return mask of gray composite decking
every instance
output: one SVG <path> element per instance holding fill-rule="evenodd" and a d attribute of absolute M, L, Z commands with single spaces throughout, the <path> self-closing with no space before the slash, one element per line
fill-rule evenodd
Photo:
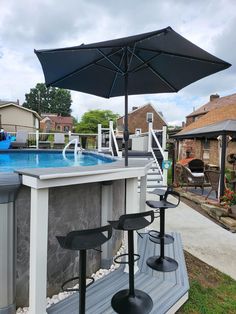
<path fill-rule="evenodd" d="M 188 294 L 189 286 L 187 273 L 180 234 L 176 233 L 172 233 L 175 239 L 174 244 L 165 245 L 165 255 L 173 258 L 178 262 L 179 266 L 177 270 L 173 272 L 165 273 L 154 271 L 147 266 L 146 263 L 147 258 L 154 255 L 159 255 L 159 245 L 150 241 L 147 234 L 142 234 L 143 238 L 139 237 L 138 246 L 138 251 L 141 257 L 138 263 L 139 270 L 135 275 L 135 288 L 145 291 L 151 296 L 154 305 L 151 313 L 154 314 L 174 313 L 173 309 L 177 310 L 180 305 L 186 301 Z M 86 314 L 108 314 L 115 313 L 111 307 L 111 299 L 114 294 L 120 290 L 128 288 L 128 274 L 123 271 L 124 267 L 121 266 L 119 269 L 114 271 L 108 275 L 97 281 L 87 289 L 86 296 Z M 77 292 L 66 299 L 54 305 L 47 309 L 47 314 L 78 314 L 79 296 Z"/>

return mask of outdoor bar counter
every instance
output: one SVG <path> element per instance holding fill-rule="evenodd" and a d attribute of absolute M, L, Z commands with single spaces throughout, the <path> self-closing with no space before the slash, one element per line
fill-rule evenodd
<path fill-rule="evenodd" d="M 126 206 L 126 213 L 130 213 L 145 210 L 146 186 L 146 174 L 151 166 L 151 162 L 140 160 L 129 160 L 129 166 L 125 167 L 123 160 L 119 160 L 114 163 L 96 166 L 83 167 L 22 169 L 17 171 L 21 176 L 23 186 L 30 188 L 30 251 L 29 274 L 29 303 L 30 313 L 35 314 L 46 314 L 47 282 L 48 245 L 49 215 L 52 208 L 51 203 L 59 197 L 49 197 L 54 190 L 62 191 L 59 189 L 65 187 L 67 195 L 71 196 L 72 200 L 77 199 L 72 195 L 77 193 L 75 187 L 80 187 L 84 189 L 83 193 L 86 197 L 89 205 L 90 199 L 90 193 L 96 193 L 96 189 L 92 189 L 93 184 L 99 184 L 101 197 L 99 201 L 100 202 L 101 214 L 100 220 L 95 223 L 103 225 L 107 224 L 107 220 L 116 218 L 123 213 Z M 101 259 L 104 264 L 109 263 L 111 251 L 110 244 L 104 246 Z M 121 197 L 113 190 L 122 185 L 123 196 Z M 91 202 L 91 221 L 97 219 L 96 214 L 92 215 L 94 204 Z M 122 209 L 115 213 L 113 207 L 117 202 Z M 63 199 L 56 202 L 59 210 L 60 205 L 65 208 L 67 204 L 63 204 Z M 79 209 L 80 203 L 78 200 L 78 216 L 74 215 L 73 220 L 80 220 Z M 138 180 L 140 177 L 140 197 L 138 194 Z M 84 229 L 92 227 L 85 224 Z M 120 203 L 120 199 L 125 200 Z M 57 211 L 55 208 L 52 210 Z"/>

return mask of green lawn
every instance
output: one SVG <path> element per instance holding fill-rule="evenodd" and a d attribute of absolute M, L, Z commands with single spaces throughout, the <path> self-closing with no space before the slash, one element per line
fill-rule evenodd
<path fill-rule="evenodd" d="M 189 314 L 195 314 L 199 313 L 204 314 L 236 314 L 236 281 L 215 269 L 195 258 L 188 253 L 185 254 L 190 283 L 189 299 L 178 312 L 180 314 L 184 313 Z"/>

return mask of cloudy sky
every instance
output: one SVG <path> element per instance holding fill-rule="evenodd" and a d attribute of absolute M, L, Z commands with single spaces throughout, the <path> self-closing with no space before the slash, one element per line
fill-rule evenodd
<path fill-rule="evenodd" d="M 34 53 L 34 49 L 44 49 L 64 47 L 112 39 L 157 30 L 169 26 L 186 38 L 207 51 L 232 64 L 229 69 L 215 74 L 192 84 L 175 94 L 160 94 L 129 96 L 129 108 L 151 102 L 157 110 L 162 112 L 166 120 L 171 124 L 179 124 L 184 120 L 186 115 L 209 100 L 209 95 L 217 93 L 221 96 L 228 95 L 236 92 L 236 37 L 235 33 L 236 25 L 236 0 L 149 0 L 60 0 L 0 0 L 0 100 L 14 100 L 19 99 L 20 103 L 24 102 L 26 93 L 39 82 L 44 82 L 44 77 L 39 61 Z M 80 118 L 83 113 L 91 109 L 109 109 L 123 116 L 123 97 L 112 98 L 108 100 L 98 97 L 72 91 L 73 104 L 72 108 L 74 117 Z"/>

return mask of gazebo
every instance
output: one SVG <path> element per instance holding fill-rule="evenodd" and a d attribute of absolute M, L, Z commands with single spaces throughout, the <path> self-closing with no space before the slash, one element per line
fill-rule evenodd
<path fill-rule="evenodd" d="M 225 119 L 227 120 L 217 122 L 215 123 L 198 128 L 193 129 L 184 131 L 184 130 L 178 133 L 173 136 L 177 141 L 183 139 L 206 138 L 204 139 L 216 138 L 221 141 L 220 167 L 221 174 L 220 177 L 220 197 L 224 194 L 225 185 L 224 187 L 225 164 L 226 151 L 227 147 L 227 143 L 231 137 L 231 139 L 236 139 L 236 119 Z"/>

